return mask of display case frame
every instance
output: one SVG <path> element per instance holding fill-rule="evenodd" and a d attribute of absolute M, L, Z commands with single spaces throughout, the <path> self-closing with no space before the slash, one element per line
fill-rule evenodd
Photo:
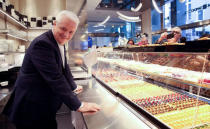
<path fill-rule="evenodd" d="M 100 67 L 105 70 L 100 72 L 102 73 L 108 70 L 107 68 L 112 69 L 116 69 L 116 71 L 120 71 L 125 70 L 127 71 L 127 74 L 138 77 L 142 79 L 143 78 L 145 82 L 155 83 L 159 86 L 162 86 L 179 93 L 180 94 L 187 95 L 190 99 L 192 98 L 195 102 L 193 106 L 194 107 L 195 107 L 195 112 L 199 112 L 199 107 L 200 101 L 205 102 L 205 106 L 207 103 L 207 114 L 209 114 L 210 108 L 209 109 L 210 100 L 208 95 L 210 88 L 210 84 L 209 83 L 204 85 L 204 80 L 203 78 L 200 82 L 192 83 L 192 81 L 185 81 L 176 78 L 163 76 L 157 77 L 158 76 L 151 73 L 139 71 L 138 72 L 123 65 L 124 61 L 120 62 L 120 60 L 125 59 L 129 62 L 132 64 L 132 60 L 140 61 L 131 54 L 135 54 L 137 53 L 125 52 L 120 51 L 122 52 L 104 53 L 99 53 L 98 56 L 98 61 L 104 63 L 105 65 L 100 66 L 99 62 L 93 69 L 100 70 Z M 98 75 L 97 75 L 96 71 L 94 72 L 93 73 L 95 78 L 101 83 L 110 91 L 114 94 L 118 96 L 132 107 L 134 108 L 140 113 L 152 121 L 157 121 L 153 123 L 157 124 L 158 122 L 158 126 L 162 128 L 176 128 L 172 126 L 171 126 L 163 121 L 154 116 L 154 114 L 149 113 L 147 110 L 143 109 L 139 106 L 137 105 L 129 99 L 125 95 L 120 93 L 119 91 L 115 91 L 105 80 Z M 203 56 L 209 61 L 209 57 L 210 53 L 186 53 L 174 52 L 168 53 L 147 52 L 142 54 L 148 54 L 151 56 L 150 54 L 169 54 L 167 55 L 175 54 L 174 56 L 192 55 L 194 57 L 206 55 L 207 56 Z M 189 89 L 184 89 L 180 87 L 174 87 L 173 85 L 167 84 L 166 86 L 165 82 L 158 81 L 158 78 L 164 79 L 170 82 L 170 80 L 177 82 L 184 85 L 189 85 Z M 196 124 L 196 119 L 200 115 L 196 115 L 196 113 L 194 113 L 195 118 L 193 121 L 192 126 L 186 128 L 193 128 L 201 126 L 206 126 L 206 123 Z M 205 73 L 209 74 L 209 69 L 205 69 L 209 67 L 207 66 L 206 65 L 204 61 L 201 69 L 197 70 L 198 71 L 202 73 L 201 76 Z M 102 57 L 106 56 L 108 60 L 109 59 L 119 59 L 114 62 L 114 63 L 109 60 L 103 61 L 99 58 Z M 207 90 L 207 96 L 203 96 L 199 93 L 204 89 Z M 193 89 L 191 88 L 197 88 L 196 92 L 192 93 L 191 93 Z M 133 56 L 126 56 L 124 55 L 129 54 Z M 207 124 L 208 128 L 209 126 L 209 120 Z M 192 107 L 189 107 L 185 109 L 188 109 Z M 145 63 L 149 63 L 149 61 Z"/>

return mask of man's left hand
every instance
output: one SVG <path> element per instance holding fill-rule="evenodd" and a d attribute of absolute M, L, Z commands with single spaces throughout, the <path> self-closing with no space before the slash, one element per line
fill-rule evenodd
<path fill-rule="evenodd" d="M 82 92 L 83 91 L 83 87 L 79 85 L 77 85 L 77 87 L 74 91 L 74 93 L 78 94 Z"/>

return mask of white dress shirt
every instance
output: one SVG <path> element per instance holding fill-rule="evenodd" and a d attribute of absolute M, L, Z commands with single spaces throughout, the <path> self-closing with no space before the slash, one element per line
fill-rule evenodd
<path fill-rule="evenodd" d="M 65 49 L 64 51 L 64 45 L 59 45 L 61 44 L 57 43 L 59 48 L 62 59 L 64 69 L 65 67 L 65 57 L 64 53 Z"/>

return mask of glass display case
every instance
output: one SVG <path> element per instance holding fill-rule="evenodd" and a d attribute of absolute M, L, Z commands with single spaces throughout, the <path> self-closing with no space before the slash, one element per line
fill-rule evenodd
<path fill-rule="evenodd" d="M 93 74 L 98 80 L 106 85 L 109 90 L 111 89 L 114 93 L 118 95 L 129 104 L 141 113 L 145 114 L 155 121 L 156 120 L 167 128 L 182 129 L 188 129 L 199 128 L 210 129 L 210 57 L 210 53 L 197 53 L 153 52 L 140 52 L 138 53 L 118 51 L 110 53 L 98 53 L 97 64 L 92 67 Z"/>

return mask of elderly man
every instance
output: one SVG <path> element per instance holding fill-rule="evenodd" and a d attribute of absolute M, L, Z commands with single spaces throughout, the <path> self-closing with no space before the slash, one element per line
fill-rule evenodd
<path fill-rule="evenodd" d="M 65 48 L 64 44 L 68 42 L 73 36 L 76 30 L 79 23 L 78 17 L 73 13 L 69 11 L 64 10 L 59 13 L 56 18 L 53 25 L 53 29 L 46 32 L 34 39 L 30 45 L 25 55 L 24 60 L 17 79 L 14 90 L 4 110 L 4 112 L 15 125 L 17 129 L 57 129 L 56 116 L 57 110 L 61 107 L 62 103 L 66 104 L 71 110 L 82 112 L 96 112 L 100 110 L 100 107 L 94 103 L 80 102 L 77 97 L 76 94 L 82 91 L 82 88 L 77 86 L 73 80 L 73 78 L 66 61 L 65 52 Z"/>
<path fill-rule="evenodd" d="M 159 44 L 161 44 L 165 42 L 171 43 L 175 43 L 179 42 L 179 41 L 181 37 L 181 30 L 179 27 L 175 27 L 170 30 L 172 31 L 171 34 L 169 34 L 166 32 L 162 33 L 160 37 L 156 43 Z"/>

